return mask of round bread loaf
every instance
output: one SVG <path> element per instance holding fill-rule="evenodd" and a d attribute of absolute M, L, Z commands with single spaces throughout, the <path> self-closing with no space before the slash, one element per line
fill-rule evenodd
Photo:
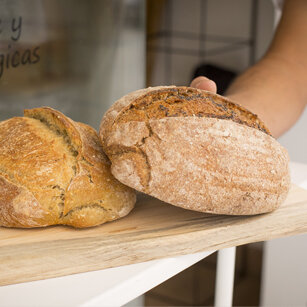
<path fill-rule="evenodd" d="M 0 123 L 0 226 L 29 228 L 60 224 L 69 225 L 76 227 L 90 227 L 125 216 L 132 210 L 136 199 L 134 191 L 117 181 L 110 172 L 110 163 L 103 151 L 97 132 L 92 128 L 84 124 L 75 122 L 57 111 L 46 107 L 29 110 L 25 110 L 25 117 L 15 117 Z"/>
<path fill-rule="evenodd" d="M 171 204 L 188 209 L 210 213 L 234 215 L 252 215 L 271 211 L 277 208 L 286 198 L 290 184 L 287 151 L 271 136 L 269 131 L 255 114 L 221 96 L 202 90 L 186 87 L 171 87 L 156 87 L 140 90 L 127 95 L 117 101 L 103 117 L 100 128 L 100 135 L 104 150 L 112 162 L 111 171 L 119 181 L 137 190 L 148 194 Z"/>

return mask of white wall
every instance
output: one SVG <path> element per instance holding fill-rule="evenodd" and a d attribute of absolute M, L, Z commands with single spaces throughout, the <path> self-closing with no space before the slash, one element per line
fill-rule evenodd
<path fill-rule="evenodd" d="M 280 143 L 288 149 L 289 154 L 292 161 L 307 163 L 307 139 L 306 135 L 307 131 L 307 109 L 305 109 L 304 113 L 296 124 L 285 134 L 279 139 Z"/>
<path fill-rule="evenodd" d="M 287 306 L 307 306 L 307 267 L 306 263 L 307 255 L 307 250 L 306 246 L 307 238 L 306 234 L 297 236 L 275 240 L 265 243 L 266 246 L 264 256 L 265 260 L 263 269 L 265 276 L 263 280 L 261 306 L 274 306 L 278 307 Z"/>

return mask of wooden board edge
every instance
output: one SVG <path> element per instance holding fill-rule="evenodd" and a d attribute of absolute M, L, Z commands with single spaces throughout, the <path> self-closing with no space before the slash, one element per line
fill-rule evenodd
<path fill-rule="evenodd" d="M 213 251 L 234 246 L 238 246 L 261 241 L 290 236 L 294 234 L 302 234 L 307 232 L 307 225 L 298 225 L 298 229 L 290 231 L 275 231 L 269 234 L 265 237 L 262 235 L 254 236 L 252 240 L 247 236 L 230 241 L 226 239 L 229 235 L 225 234 L 225 241 L 220 234 L 219 243 L 216 243 L 216 235 L 213 231 L 210 236 L 204 237 L 204 231 L 197 231 L 192 233 L 187 236 L 186 234 L 176 235 L 165 240 L 165 238 L 143 239 L 130 244 L 122 243 L 106 247 L 99 244 L 99 240 L 94 238 L 83 245 L 83 253 L 78 249 L 76 254 L 73 245 L 67 247 L 63 254 L 63 246 L 48 243 L 49 248 L 41 249 L 41 244 L 39 244 L 40 252 L 36 258 L 29 258 L 25 255 L 20 255 L 11 245 L 7 250 L 2 252 L 7 258 L 9 254 L 16 256 L 10 257 L 9 261 L 6 261 L 6 268 L 1 268 L 0 285 L 1 286 L 58 277 L 98 270 L 114 267 L 170 257 L 178 256 L 205 251 Z M 42 271 L 42 262 L 46 264 L 46 270 Z M 3 256 L 0 256 L 0 263 L 3 263 Z M 50 259 L 55 259 L 51 263 Z M 143 250 L 146 245 L 146 251 Z M 64 258 L 60 256 L 64 254 Z"/>

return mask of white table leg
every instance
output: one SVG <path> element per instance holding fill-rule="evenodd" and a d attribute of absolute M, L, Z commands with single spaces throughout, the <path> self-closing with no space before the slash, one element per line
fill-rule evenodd
<path fill-rule="evenodd" d="M 232 306 L 233 290 L 234 279 L 235 265 L 235 261 L 236 247 L 232 247 L 224 249 L 218 251 L 217 264 L 216 280 L 215 287 L 215 296 L 214 307 L 228 307 Z"/>

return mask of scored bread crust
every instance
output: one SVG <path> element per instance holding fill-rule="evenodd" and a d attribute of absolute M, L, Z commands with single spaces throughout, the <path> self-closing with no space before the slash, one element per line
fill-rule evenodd
<path fill-rule="evenodd" d="M 75 122 L 64 115 L 60 112 L 47 107 L 25 110 L 25 117 L 16 117 L 0 123 L 0 226 L 29 228 L 60 224 L 78 227 L 86 227 L 95 226 L 127 215 L 135 205 L 135 192 L 122 184 L 113 177 L 110 171 L 110 163 L 103 152 L 99 138 L 95 130 L 89 126 Z"/>
<path fill-rule="evenodd" d="M 174 205 L 193 210 L 221 214 L 246 215 L 264 213 L 276 209 L 285 199 L 290 186 L 290 180 L 288 164 L 289 158 L 287 152 L 269 133 L 266 127 L 254 114 L 222 97 L 205 91 L 181 87 L 178 93 L 187 89 L 193 93 L 201 93 L 204 97 L 203 104 L 207 103 L 205 98 L 209 97 L 233 116 L 228 118 L 220 116 L 219 110 L 205 113 L 206 107 L 200 106 L 203 116 L 186 116 L 189 106 L 195 104 L 190 98 L 182 99 L 183 103 L 180 108 L 185 108 L 185 114 L 176 113 L 174 117 L 157 115 L 157 110 L 145 105 L 141 108 L 142 100 L 148 102 L 148 97 L 167 92 L 175 87 L 151 88 L 123 97 L 107 112 L 101 123 L 100 134 L 104 149 L 112 162 L 111 171 L 118 180 L 127 185 Z M 168 111 L 172 110 L 174 104 L 169 104 Z M 165 102 L 169 98 L 166 94 Z M 165 110 L 165 103 L 161 109 Z M 146 116 L 142 120 L 143 112 Z M 127 117 L 129 111 L 132 115 Z"/>

